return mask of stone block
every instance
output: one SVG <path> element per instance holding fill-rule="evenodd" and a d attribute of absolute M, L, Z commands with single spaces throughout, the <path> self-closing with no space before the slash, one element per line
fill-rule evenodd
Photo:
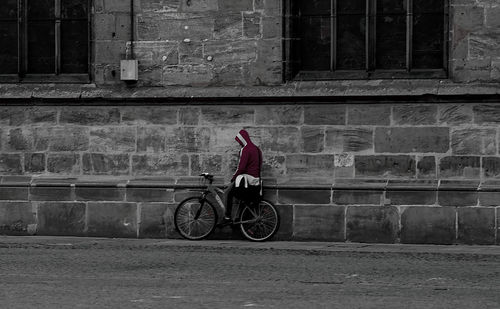
<path fill-rule="evenodd" d="M 145 41 L 156 41 L 160 40 L 160 27 L 158 23 L 154 23 L 153 21 L 158 20 L 159 16 L 159 12 L 153 12 L 143 11 L 142 16 L 138 16 L 137 21 L 137 36 L 138 40 Z"/>
<path fill-rule="evenodd" d="M 285 106 L 260 106 L 256 107 L 255 112 L 255 123 L 258 125 L 300 125 L 302 120 L 303 108 L 304 107 L 292 105 L 287 105 Z"/>
<path fill-rule="evenodd" d="M 309 153 L 318 153 L 323 152 L 324 148 L 324 138 L 325 134 L 324 129 L 315 127 L 301 127 L 301 148 L 302 152 Z"/>
<path fill-rule="evenodd" d="M 161 67 L 164 65 L 175 65 L 179 64 L 179 42 L 157 41 L 134 41 L 134 53 L 137 60 L 139 60 L 139 66 L 145 68 Z M 164 121 L 163 116 L 170 116 L 163 114 L 175 108 L 157 106 L 153 107 L 149 106 L 143 107 L 135 106 L 133 107 L 122 107 L 122 120 L 126 122 L 125 114 L 133 120 L 136 120 L 134 113 L 136 110 L 138 113 L 138 120 L 153 120 Z M 169 121 L 170 117 L 164 118 Z M 158 114 L 154 112 L 158 110 Z"/>
<path fill-rule="evenodd" d="M 482 157 L 482 165 L 484 173 L 485 178 L 500 178 L 500 158 L 498 157 Z"/>
<path fill-rule="evenodd" d="M 364 106 L 349 106 L 347 110 L 347 124 L 352 125 L 390 125 L 391 110 L 389 106 L 374 106 L 366 105 Z"/>
<path fill-rule="evenodd" d="M 347 208 L 346 219 L 346 227 L 347 233 L 346 237 L 348 241 L 374 243 L 395 243 L 398 238 L 399 228 L 399 214 L 397 208 L 388 206 L 383 207 L 377 206 L 352 206 Z"/>
<path fill-rule="evenodd" d="M 273 238 L 274 240 L 278 240 L 289 241 L 292 239 L 294 228 L 294 209 L 292 205 L 275 205 L 279 215 L 280 221 L 278 230 Z"/>
<path fill-rule="evenodd" d="M 206 127 L 168 127 L 165 132 L 165 148 L 167 152 L 186 153 L 195 153 L 206 152 L 210 149 L 211 143 L 212 134 L 210 129 Z"/>
<path fill-rule="evenodd" d="M 287 176 L 294 177 L 302 176 L 309 177 L 317 178 L 328 177 L 332 178 L 334 171 L 334 155 L 313 155 L 294 154 L 290 155 L 286 155 L 285 159 L 286 169 Z"/>
<path fill-rule="evenodd" d="M 21 155 L 19 154 L 7 154 L 3 153 L 5 154 L 0 154 L 0 174 L 22 174 Z"/>
<path fill-rule="evenodd" d="M 124 237 L 137 237 L 138 220 L 137 215 L 137 205 L 134 203 L 88 203 L 87 210 L 87 226 L 86 235 L 90 236 L 111 237 L 115 238 Z"/>
<path fill-rule="evenodd" d="M 500 106 L 494 105 L 475 105 L 473 108 L 474 118 L 474 122 L 477 124 L 496 124 L 500 123 Z"/>
<path fill-rule="evenodd" d="M 263 16 L 261 21 L 262 27 L 262 37 L 265 39 L 273 38 L 271 39 L 281 38 L 282 28 L 282 23 L 281 19 L 275 16 L 270 17 L 268 16 Z"/>
<path fill-rule="evenodd" d="M 75 186 L 75 200 L 82 201 L 124 201 L 125 195 L 125 188 L 111 187 L 85 186 Z"/>
<path fill-rule="evenodd" d="M 159 40 L 178 41 L 183 41 L 187 39 L 193 42 L 198 41 L 198 42 L 211 40 L 213 36 L 214 22 L 214 16 L 211 14 L 198 14 L 190 18 L 189 15 L 176 15 L 174 12 L 174 15 L 167 15 L 151 20 L 149 24 L 156 23 L 158 24 Z M 160 14 L 164 14 L 161 11 Z"/>
<path fill-rule="evenodd" d="M 31 173 L 35 173 L 44 172 L 45 170 L 45 162 L 46 158 L 45 153 L 24 153 L 24 168 L 25 172 Z"/>
<path fill-rule="evenodd" d="M 203 173 L 208 173 L 218 175 L 222 174 L 226 166 L 223 167 L 223 160 L 222 156 L 218 155 L 212 155 L 209 154 L 205 155 L 191 155 L 191 176 L 197 176 Z"/>
<path fill-rule="evenodd" d="M 439 124 L 455 125 L 472 124 L 472 117 L 473 113 L 472 110 L 472 106 L 468 105 L 445 104 L 447 105 L 440 105 L 439 110 Z"/>
<path fill-rule="evenodd" d="M 180 1 L 180 7 L 179 12 L 199 12 L 203 13 L 209 11 L 216 11 L 218 8 L 218 0 L 193 0 L 189 1 Z"/>
<path fill-rule="evenodd" d="M 204 52 L 205 56 L 211 56 L 213 64 L 216 66 L 226 66 L 232 64 L 242 64 L 256 61 L 257 55 L 257 42 L 253 40 L 233 41 L 235 40 L 218 40 L 214 41 L 209 41 L 204 44 Z"/>
<path fill-rule="evenodd" d="M 253 141 L 260 146 L 261 150 L 265 153 L 271 152 L 286 153 L 295 153 L 300 151 L 301 135 L 299 129 L 295 127 L 264 127 L 259 130 L 255 138 L 252 136 Z"/>
<path fill-rule="evenodd" d="M 45 202 L 40 204 L 39 203 L 37 215 L 38 219 L 37 234 L 42 235 L 71 236 L 84 236 L 85 224 L 86 207 L 85 203 L 71 202 L 67 202 L 63 203 L 59 202 Z"/>
<path fill-rule="evenodd" d="M 137 130 L 137 151 L 140 152 L 156 153 L 165 152 L 166 142 L 166 131 L 164 127 L 138 127 Z"/>
<path fill-rule="evenodd" d="M 128 175 L 130 170 L 130 160 L 128 154 L 113 154 L 91 153 L 84 153 L 82 159 L 82 169 L 84 174 L 93 175 Z"/>
<path fill-rule="evenodd" d="M 180 85 L 183 86 L 206 86 L 210 84 L 213 78 L 213 74 L 212 69 L 205 65 L 168 65 L 163 68 L 163 82 L 162 80 L 163 85 L 168 86 Z"/>
<path fill-rule="evenodd" d="M 326 128 L 325 147 L 325 151 L 331 151 L 336 153 L 347 152 L 360 152 L 373 150 L 373 130 L 368 128 Z"/>
<path fill-rule="evenodd" d="M 481 206 L 500 206 L 500 192 L 478 192 L 479 204 Z"/>
<path fill-rule="evenodd" d="M 112 152 L 134 152 L 136 149 L 136 127 L 105 127 L 103 128 L 90 128 L 89 146 L 89 150 L 93 152 L 99 152 L 103 153 Z"/>
<path fill-rule="evenodd" d="M 93 32 L 95 40 L 112 40 L 116 35 L 116 23 L 114 14 L 106 14 L 98 13 L 93 15 L 94 23 L 98 27 L 93 27 Z M 121 38 L 122 40 L 125 38 Z"/>
<path fill-rule="evenodd" d="M 478 203 L 478 192 L 462 191 L 444 191 L 439 190 L 438 193 L 438 204 L 442 206 L 451 206 L 455 207 L 466 206 L 476 206 Z"/>
<path fill-rule="evenodd" d="M 452 23 L 456 29 L 461 29 L 467 31 L 473 31 L 481 29 L 483 27 L 484 19 L 484 8 L 480 6 L 454 6 L 453 13 L 453 19 Z"/>
<path fill-rule="evenodd" d="M 294 241 L 295 240 L 335 241 L 344 241 L 345 239 L 344 231 L 345 223 L 345 208 L 336 206 L 306 205 L 308 206 L 294 206 L 294 213 L 293 236 Z"/>
<path fill-rule="evenodd" d="M 292 204 L 294 205 L 299 204 L 331 204 L 331 190 L 312 190 L 290 189 L 278 189 L 278 204 Z"/>
<path fill-rule="evenodd" d="M 181 42 L 179 46 L 179 58 L 181 64 L 202 64 L 204 60 L 203 57 L 203 46 L 201 42 Z"/>
<path fill-rule="evenodd" d="M 398 177 L 402 176 L 407 177 L 414 177 L 416 172 L 415 169 L 415 156 L 395 155 L 379 155 L 375 156 L 355 156 L 355 173 L 356 177 L 389 177 L 394 176 Z"/>
<path fill-rule="evenodd" d="M 51 173 L 66 174 L 80 174 L 81 165 L 80 158 L 80 154 L 66 153 L 49 153 L 47 160 L 47 171 Z"/>
<path fill-rule="evenodd" d="M 496 58 L 500 57 L 500 42 L 499 44 L 500 36 L 500 32 L 496 31 L 482 31 L 469 34 L 469 54 L 471 58 Z"/>
<path fill-rule="evenodd" d="M 23 107 L 12 107 L 8 106 L 10 107 L 4 107 L 0 108 L 0 125 L 5 126 L 18 126 L 24 124 L 26 124 L 26 120 L 27 122 L 25 111 Z"/>
<path fill-rule="evenodd" d="M 487 7 L 485 10 L 486 15 L 485 22 L 485 26 L 491 28 L 496 29 L 500 28 L 500 7 L 496 6 L 492 7 Z"/>
<path fill-rule="evenodd" d="M 216 106 L 211 107 L 202 107 L 201 113 L 201 120 L 202 124 L 216 125 L 225 124 L 223 125 L 233 124 L 244 125 L 253 124 L 254 113 L 254 109 L 249 107 L 238 107 Z"/>
<path fill-rule="evenodd" d="M 443 127 L 392 127 L 388 128 L 382 127 L 377 127 L 375 130 L 374 144 L 375 148 L 375 152 L 405 153 L 420 152 L 433 152 L 444 153 L 449 150 L 449 143 L 450 137 L 449 128 Z"/>
<path fill-rule="evenodd" d="M 142 238 L 164 238 L 171 235 L 175 232 L 175 228 L 173 225 L 173 211 L 177 205 L 165 203 L 141 203 L 139 207 L 140 207 L 140 214 L 139 237 Z M 167 210 L 170 210 L 172 213 L 171 218 L 169 218 L 169 222 L 166 221 Z M 167 224 L 170 231 L 167 234 Z"/>
<path fill-rule="evenodd" d="M 174 217 L 175 210 L 177 206 L 177 204 L 173 205 L 168 205 L 165 209 L 162 219 L 163 219 L 163 223 L 165 226 L 165 237 L 169 239 L 177 239 L 182 238 L 175 228 Z"/>
<path fill-rule="evenodd" d="M 277 178 L 282 177 L 285 173 L 285 157 L 283 156 L 274 156 L 266 155 L 264 159 L 262 170 L 261 172 L 263 177 L 270 177 Z"/>
<path fill-rule="evenodd" d="M 439 165 L 439 178 L 480 178 L 480 157 L 468 156 L 448 156 L 441 158 Z"/>
<path fill-rule="evenodd" d="M 240 64 L 231 64 L 227 65 L 218 65 L 213 69 L 214 77 L 212 81 L 212 85 L 223 86 L 221 85 L 228 86 L 232 86 L 241 85 L 243 82 L 243 66 Z"/>
<path fill-rule="evenodd" d="M 179 124 L 182 125 L 198 125 L 200 121 L 201 109 L 197 107 L 183 107 L 179 109 Z"/>
<path fill-rule="evenodd" d="M 456 213 L 455 208 L 443 207 L 409 207 L 402 212 L 401 217 L 401 243 L 424 244 L 453 244 L 455 241 L 455 233 Z"/>
<path fill-rule="evenodd" d="M 167 203 L 173 201 L 173 191 L 169 189 L 161 188 L 134 188 L 128 187 L 126 190 L 126 201 L 131 202 L 162 202 Z"/>
<path fill-rule="evenodd" d="M 94 52 L 95 57 L 94 64 L 119 64 L 120 60 L 125 56 L 126 52 L 126 42 L 124 39 L 123 41 L 115 40 L 113 41 L 108 40 L 104 41 L 94 41 L 95 54 Z"/>
<path fill-rule="evenodd" d="M 35 187 L 31 187 L 30 192 L 29 199 L 32 201 L 70 201 L 74 200 L 73 194 L 73 188 L 69 186 L 65 187 L 46 187 L 39 186 Z"/>
<path fill-rule="evenodd" d="M 261 22 L 262 24 L 261 16 L 262 18 L 261 13 L 257 12 L 243 12 L 243 33 L 244 37 L 249 38 L 257 38 L 261 37 Z"/>
<path fill-rule="evenodd" d="M 147 125 L 173 125 L 177 124 L 177 116 L 178 108 L 173 107 L 150 106 L 146 107 L 125 107 L 121 109 L 122 117 L 122 123 L 126 124 Z"/>
<path fill-rule="evenodd" d="M 0 235 L 27 235 L 31 233 L 29 227 L 35 224 L 36 220 L 35 215 L 32 210 L 32 206 L 30 202 L 0 202 Z"/>
<path fill-rule="evenodd" d="M 52 128 L 50 131 L 51 137 L 48 143 L 48 147 L 50 151 L 84 151 L 88 150 L 89 146 L 89 135 L 88 128 L 82 127 L 59 127 L 57 128 Z"/>
<path fill-rule="evenodd" d="M 188 175 L 189 163 L 189 155 L 179 155 L 181 156 L 167 154 L 153 155 L 146 154 L 148 155 L 132 155 L 132 175 L 156 175 L 179 176 Z"/>
<path fill-rule="evenodd" d="M 224 13 L 228 12 L 251 11 L 253 10 L 253 0 L 243 0 L 239 1 L 229 0 L 219 0 L 219 11 Z"/>
<path fill-rule="evenodd" d="M 383 194 L 383 191 L 373 190 L 333 190 L 333 203 L 339 205 L 381 205 L 382 198 Z"/>
<path fill-rule="evenodd" d="M 337 105 L 315 105 L 317 106 L 305 105 L 304 108 L 304 124 L 309 125 L 345 125 L 346 121 L 346 107 Z"/>
<path fill-rule="evenodd" d="M 28 187 L 16 187 L 12 186 L 14 187 L 0 187 L 0 200 L 10 200 L 27 201 L 28 199 L 29 190 Z"/>
<path fill-rule="evenodd" d="M 475 207 L 457 208 L 458 216 L 458 242 L 470 245 L 495 245 L 495 209 L 493 208 Z"/>
<path fill-rule="evenodd" d="M 393 106 L 393 117 L 395 125 L 432 125 L 436 124 L 437 120 L 437 106 L 433 105 L 403 105 L 399 106 Z"/>
<path fill-rule="evenodd" d="M 71 107 L 61 109 L 60 120 L 59 120 L 61 124 L 95 125 L 107 125 L 118 124 L 120 121 L 120 109 L 113 107 L 93 107 L 91 108 Z"/>
<path fill-rule="evenodd" d="M 423 156 L 421 157 L 417 157 L 417 178 L 424 179 L 434 179 L 437 177 L 436 162 L 436 158 L 433 156 Z"/>
<path fill-rule="evenodd" d="M 457 129 L 452 131 L 451 138 L 452 153 L 460 155 L 492 155 L 497 153 L 496 129 L 480 129 L 469 128 L 465 129 Z"/>
<path fill-rule="evenodd" d="M 428 190 L 419 191 L 407 190 L 389 191 L 389 189 L 386 193 L 386 201 L 392 205 L 435 205 L 437 200 L 437 195 L 436 191 Z"/>
<path fill-rule="evenodd" d="M 33 150 L 33 137 L 31 131 L 27 129 L 23 128 L 16 128 L 14 129 L 10 129 L 7 134 L 7 142 L 3 149 L 9 151 L 29 151 Z"/>
<path fill-rule="evenodd" d="M 243 27 L 242 24 L 242 16 L 240 12 L 236 13 L 230 13 L 218 15 L 215 18 L 214 31 L 214 35 L 215 39 L 240 39 L 242 36 Z"/>

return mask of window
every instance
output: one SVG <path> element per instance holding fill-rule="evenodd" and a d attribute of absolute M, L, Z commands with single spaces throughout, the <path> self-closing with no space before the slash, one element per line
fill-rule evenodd
<path fill-rule="evenodd" d="M 51 82 L 63 81 L 68 82 L 84 82 L 89 80 L 89 0 L 2 0 L 0 7 L 0 81 Z"/>
<path fill-rule="evenodd" d="M 284 42 L 285 60 L 285 80 L 296 79 L 300 80 L 387 78 L 446 78 L 447 66 L 447 39 L 448 35 L 447 18 L 448 7 L 445 0 L 285 0 L 285 38 Z"/>

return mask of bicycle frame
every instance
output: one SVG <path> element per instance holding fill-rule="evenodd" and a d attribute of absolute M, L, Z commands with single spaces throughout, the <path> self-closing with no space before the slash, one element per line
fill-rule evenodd
<path fill-rule="evenodd" d="M 224 191 L 210 183 L 207 186 L 207 187 L 203 193 L 202 194 L 202 198 L 206 199 L 208 195 L 212 194 L 214 197 L 218 207 L 222 210 L 221 214 L 225 213 L 226 207 L 220 196 L 224 194 Z M 236 204 L 236 208 L 233 207 L 231 216 L 233 220 L 233 221 L 232 224 L 242 224 L 255 222 L 257 219 L 241 221 L 234 220 L 234 219 L 238 218 L 238 215 L 241 208 L 240 207 L 241 203 L 245 203 L 243 201 L 239 201 L 241 202 Z M 253 210 L 250 207 L 249 210 L 251 211 L 254 216 L 254 218 L 257 217 Z M 219 216 L 219 221 L 220 219 L 220 214 Z"/>

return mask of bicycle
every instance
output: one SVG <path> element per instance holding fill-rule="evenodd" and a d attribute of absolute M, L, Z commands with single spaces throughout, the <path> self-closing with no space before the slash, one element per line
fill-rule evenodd
<path fill-rule="evenodd" d="M 207 173 L 200 174 L 208 184 L 200 196 L 195 196 L 189 197 L 180 202 L 175 211 L 174 216 L 174 223 L 176 229 L 182 237 L 191 240 L 201 240 L 213 233 L 216 227 L 223 227 L 228 225 L 239 226 L 244 237 L 251 241 L 264 241 L 270 239 L 277 231 L 279 227 L 279 215 L 274 205 L 270 202 L 260 198 L 253 201 L 242 200 L 233 207 L 233 213 L 231 222 L 223 222 L 223 216 L 219 216 L 219 212 L 223 215 L 226 207 L 220 196 L 225 192 L 223 190 L 213 185 L 214 176 Z M 215 199 L 217 207 L 208 199 L 212 195 Z"/>

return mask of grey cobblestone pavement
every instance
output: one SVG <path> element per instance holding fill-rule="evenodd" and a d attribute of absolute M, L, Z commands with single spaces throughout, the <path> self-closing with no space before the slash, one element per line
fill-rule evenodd
<path fill-rule="evenodd" d="M 5 237 L 0 237 L 0 302 L 3 308 L 244 308 L 248 307 L 273 308 L 500 308 L 500 246 L 452 246 L 398 245 L 304 242 L 277 242 L 255 243 L 244 241 L 211 241 L 191 242 L 182 240 L 124 239 L 62 237 Z"/>

